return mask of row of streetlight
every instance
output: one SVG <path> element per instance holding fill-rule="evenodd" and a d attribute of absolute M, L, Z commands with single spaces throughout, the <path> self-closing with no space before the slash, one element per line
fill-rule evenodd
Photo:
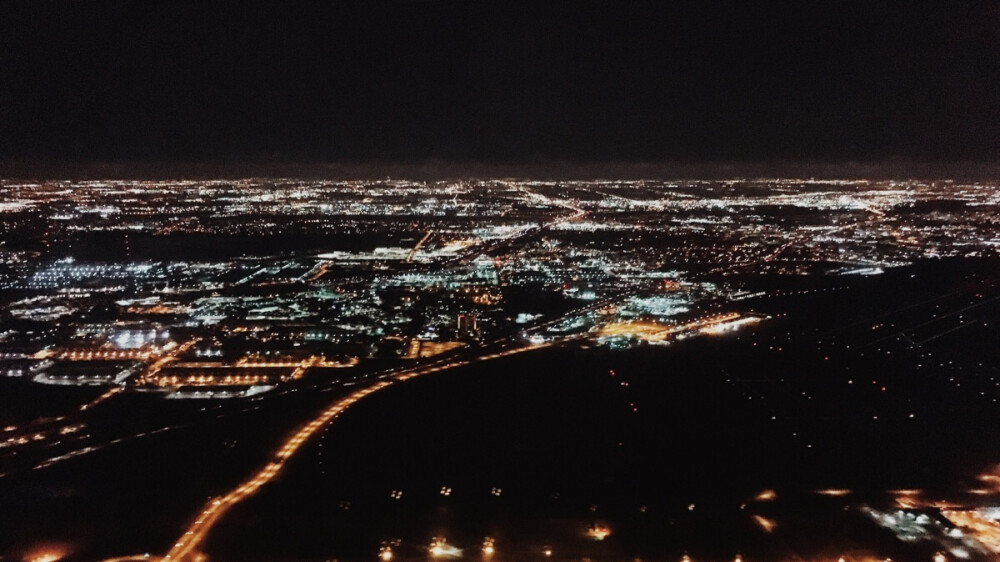
<path fill-rule="evenodd" d="M 461 551 L 447 543 L 446 539 L 434 537 L 428 551 L 431 557 L 436 558 L 453 558 L 461 555 Z M 398 546 L 398 542 L 393 542 L 388 544 L 383 544 L 379 552 L 379 560 L 387 562 L 394 560 L 395 554 L 392 549 L 392 546 Z M 489 559 L 493 557 L 496 553 L 495 540 L 490 537 L 485 537 L 481 551 L 484 558 Z M 549 547 L 545 547 L 542 553 L 547 557 L 551 557 L 553 550 Z"/>
<path fill-rule="evenodd" d="M 434 558 L 455 557 L 460 556 L 461 551 L 448 544 L 445 539 L 434 538 L 428 553 Z M 482 551 L 484 558 L 490 559 L 496 552 L 494 539 L 488 537 L 484 540 Z M 379 560 L 386 562 L 394 560 L 395 555 L 390 545 L 383 545 L 379 552 Z M 947 558 L 939 552 L 933 556 L 933 562 L 947 562 Z M 553 549 L 546 545 L 541 552 L 547 558 L 553 557 Z M 681 562 L 692 562 L 692 558 L 686 554 L 681 557 Z M 743 562 L 742 556 L 737 554 L 733 562 Z M 840 557 L 836 562 L 847 562 L 846 558 Z M 891 559 L 886 559 L 886 562 L 891 562 Z"/>

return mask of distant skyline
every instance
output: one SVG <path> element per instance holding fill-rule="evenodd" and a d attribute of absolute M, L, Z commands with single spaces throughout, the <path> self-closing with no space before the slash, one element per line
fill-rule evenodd
<path fill-rule="evenodd" d="M 174 163 L 224 164 L 353 163 L 363 165 L 448 163 L 455 169 L 567 168 L 575 164 L 746 162 L 997 162 L 1000 155 L 1000 5 L 988 2 L 780 2 L 758 3 L 655 2 L 497 2 L 385 1 L 350 3 L 275 3 L 264 8 L 233 3 L 153 2 L 78 3 L 41 1 L 0 5 L 0 159 L 9 169 L 38 170 L 104 162 L 167 165 Z"/>

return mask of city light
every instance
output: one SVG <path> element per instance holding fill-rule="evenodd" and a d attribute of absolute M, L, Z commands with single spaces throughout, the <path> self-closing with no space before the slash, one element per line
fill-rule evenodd
<path fill-rule="evenodd" d="M 777 524 L 774 520 L 758 515 L 753 515 L 753 519 L 764 532 L 771 533 L 776 528 Z"/>
<path fill-rule="evenodd" d="M 320 438 L 340 416 L 363 398 L 414 379 L 500 359 L 565 350 L 568 357 L 600 350 L 597 384 L 583 375 L 566 387 L 566 397 L 589 392 L 589 384 L 630 419 L 627 425 L 607 422 L 618 433 L 610 443 L 631 459 L 632 447 L 642 446 L 629 432 L 666 414 L 654 402 L 660 394 L 688 393 L 689 351 L 719 350 L 714 399 L 773 442 L 793 442 L 797 453 L 827 464 L 841 445 L 815 429 L 813 417 L 911 431 L 936 423 L 933 410 L 913 388 L 931 388 L 955 404 L 974 400 L 985 410 L 997 400 L 990 359 L 943 353 L 939 345 L 991 325 L 994 280 L 987 268 L 962 270 L 1000 255 L 996 209 L 1000 208 L 996 181 L 869 179 L 543 180 L 528 179 L 383 180 L 269 179 L 0 181 L 0 213 L 8 227 L 0 244 L 0 374 L 31 395 L 77 388 L 81 398 L 59 412 L 54 399 L 38 414 L 8 421 L 0 440 L 1 479 L 179 429 L 196 438 L 210 434 L 210 420 L 239 427 L 238 421 L 307 405 L 274 427 L 289 433 L 253 455 L 254 440 L 241 435 L 224 441 L 240 458 L 260 459 L 206 489 L 221 491 L 207 500 L 202 494 L 164 560 L 196 560 L 222 518 L 286 471 L 291 460 L 327 443 L 320 472 L 330 470 L 330 443 Z M 1000 517 L 986 506 L 1000 492 L 1000 467 L 969 468 L 979 481 L 955 494 L 891 489 L 883 502 L 835 486 L 854 481 L 848 474 L 806 489 L 821 505 L 866 514 L 869 523 L 888 528 L 901 541 L 932 541 L 933 560 L 1000 554 Z M 421 486 L 406 484 L 407 500 L 389 502 L 394 510 L 434 497 L 436 506 L 459 511 L 469 500 L 507 507 L 523 490 L 503 474 L 466 487 L 448 475 Z M 734 501 L 763 533 L 773 533 L 779 522 L 751 514 L 785 507 L 804 492 L 764 478 L 748 484 Z M 593 522 L 596 512 L 572 524 L 591 549 L 616 549 L 626 521 Z M 882 311 L 877 282 L 927 287 Z M 873 312 L 854 327 L 830 312 L 847 303 L 872 302 Z M 642 371 L 642 365 L 619 353 L 664 353 L 659 380 Z M 647 496 L 635 498 L 649 520 L 670 508 Z M 427 549 L 436 558 L 457 557 L 462 552 L 438 538 Z M 400 482 L 377 482 L 380 499 L 402 500 Z M 380 560 L 402 557 L 408 549 L 389 542 L 379 551 Z M 541 552 L 534 546 L 504 545 L 504 553 Z M 496 556 L 493 538 L 483 540 L 481 556 Z M 691 423 L 705 423 L 694 408 L 680 410 Z M 694 521 L 715 508 L 700 499 Z M 852 407 L 829 408 L 829 395 Z M 90 236 L 108 243 L 108 250 L 88 244 Z M 965 277 L 942 281 L 952 268 Z"/>
<path fill-rule="evenodd" d="M 763 491 L 756 495 L 754 499 L 759 502 L 772 501 L 777 498 L 776 491 L 768 489 Z"/>
<path fill-rule="evenodd" d="M 441 538 L 435 538 L 432 543 L 429 549 L 430 555 L 434 558 L 458 558 L 462 556 L 462 551 L 447 543 L 445 539 Z"/>
<path fill-rule="evenodd" d="M 596 523 L 587 528 L 587 535 L 591 538 L 597 541 L 602 541 L 611 534 L 610 528 L 606 525 L 602 523 Z"/>

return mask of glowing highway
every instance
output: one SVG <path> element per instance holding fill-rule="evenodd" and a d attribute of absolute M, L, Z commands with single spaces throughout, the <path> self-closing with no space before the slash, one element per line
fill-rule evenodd
<path fill-rule="evenodd" d="M 546 347 L 554 344 L 549 343 L 508 349 L 476 358 L 455 359 L 445 363 L 436 363 L 398 372 L 391 378 L 380 380 L 335 401 L 314 418 L 291 434 L 274 453 L 273 459 L 256 473 L 227 494 L 211 499 L 201 510 L 194 521 L 181 536 L 162 560 L 182 561 L 206 559 L 198 550 L 209 533 L 222 516 L 234 506 L 254 493 L 277 476 L 288 461 L 306 442 L 349 407 L 366 396 L 400 382 L 422 375 L 463 366 L 475 360 L 487 360 Z"/>

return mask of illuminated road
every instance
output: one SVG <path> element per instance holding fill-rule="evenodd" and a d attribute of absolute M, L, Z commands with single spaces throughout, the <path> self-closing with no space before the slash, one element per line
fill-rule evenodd
<path fill-rule="evenodd" d="M 144 383 L 156 376 L 160 371 L 170 363 L 176 361 L 178 357 L 200 341 L 201 337 L 195 337 L 169 351 L 155 362 L 149 366 L 139 379 L 139 384 Z"/>
<path fill-rule="evenodd" d="M 119 386 L 115 386 L 88 403 L 83 404 L 80 408 L 81 412 L 92 408 L 111 398 L 123 390 L 123 387 Z"/>
<path fill-rule="evenodd" d="M 413 261 L 414 257 L 422 246 L 432 235 L 434 231 L 428 231 L 415 245 L 408 254 L 405 261 L 408 263 Z"/>
<path fill-rule="evenodd" d="M 544 195 L 539 194 L 522 187 L 520 191 L 529 198 L 547 205 L 561 207 L 571 211 L 571 214 L 557 217 L 547 222 L 533 226 L 503 237 L 482 242 L 471 247 L 454 258 L 443 264 L 466 263 L 480 255 L 489 255 L 497 250 L 533 235 L 544 230 L 562 224 L 576 221 L 581 219 L 588 214 L 588 211 L 568 201 L 550 198 Z"/>
<path fill-rule="evenodd" d="M 454 359 L 450 361 L 423 366 L 398 372 L 391 378 L 380 380 L 335 401 L 314 418 L 291 434 L 274 453 L 272 460 L 247 480 L 225 495 L 211 499 L 198 514 L 195 520 L 181 536 L 162 560 L 185 561 L 204 560 L 204 556 L 198 550 L 218 520 L 235 505 L 253 494 L 261 487 L 275 478 L 287 462 L 307 441 L 350 406 L 369 395 L 392 385 L 418 376 L 463 366 L 475 360 L 488 360 L 551 346 L 553 343 L 507 349 L 477 358 Z"/>
<path fill-rule="evenodd" d="M 170 550 L 161 560 L 182 561 L 196 561 L 206 559 L 199 551 L 213 527 L 232 507 L 253 494 L 261 487 L 275 478 L 290 458 L 311 438 L 345 410 L 362 398 L 397 383 L 424 375 L 467 365 L 472 362 L 490 360 L 525 352 L 549 347 L 584 337 L 583 333 L 555 341 L 530 345 L 516 344 L 509 338 L 497 340 L 491 348 L 492 353 L 474 357 L 451 357 L 417 367 L 402 369 L 393 369 L 380 374 L 366 386 L 336 400 L 310 421 L 296 430 L 275 450 L 272 460 L 236 488 L 224 495 L 210 499 L 201 509 L 194 521 L 177 540 Z M 544 329 L 560 319 L 556 319 L 532 327 L 530 331 Z M 574 312 L 578 313 L 604 304 L 603 300 L 599 303 L 592 303 Z M 620 296 L 606 301 L 618 300 Z"/>

